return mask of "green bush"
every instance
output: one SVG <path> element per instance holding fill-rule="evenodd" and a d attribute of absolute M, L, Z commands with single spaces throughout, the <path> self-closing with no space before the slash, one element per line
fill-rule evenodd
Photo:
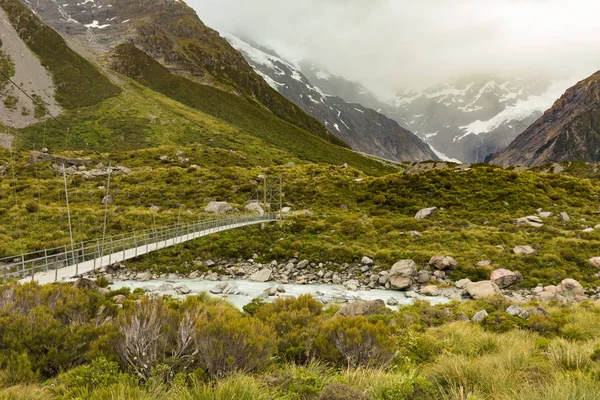
<path fill-rule="evenodd" d="M 72 369 L 59 375 L 50 387 L 53 394 L 67 398 L 72 397 L 77 397 L 78 394 L 85 393 L 89 393 L 98 388 L 101 388 L 120 383 L 132 383 L 136 381 L 130 376 L 121 372 L 118 363 L 109 361 L 105 358 L 99 358 L 94 360 L 89 364 Z"/>
<path fill-rule="evenodd" d="M 318 354 L 322 359 L 337 363 L 341 362 L 349 366 L 379 366 L 388 364 L 395 357 L 395 344 L 390 327 L 381 321 L 371 322 L 363 317 L 335 317 L 324 323 L 320 330 L 316 343 Z"/>
<path fill-rule="evenodd" d="M 319 400 L 346 400 L 350 399 L 357 400 L 368 400 L 368 396 L 367 396 L 362 392 L 360 390 L 356 389 L 349 385 L 338 383 L 331 383 L 324 388 L 319 397 Z"/>

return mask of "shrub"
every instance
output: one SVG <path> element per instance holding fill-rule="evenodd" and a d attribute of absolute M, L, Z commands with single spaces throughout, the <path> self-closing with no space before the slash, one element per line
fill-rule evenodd
<path fill-rule="evenodd" d="M 337 383 L 331 383 L 324 388 L 319 397 L 319 400 L 345 400 L 349 399 L 358 400 L 368 400 L 368 397 L 364 393 L 357 389 L 351 386 L 345 384 Z"/>
<path fill-rule="evenodd" d="M 236 310 L 228 306 L 218 305 L 207 307 L 196 316 L 194 322 L 197 328 L 194 339 L 194 343 L 200 365 L 210 376 L 217 377 L 227 376 L 237 371 L 252 372 L 266 365 L 273 352 L 275 345 L 275 337 L 272 332 L 272 328 L 257 319 L 243 316 Z"/>
<path fill-rule="evenodd" d="M 319 354 L 323 359 L 334 362 L 344 361 L 348 366 L 379 366 L 388 364 L 395 357 L 395 348 L 390 327 L 381 321 L 374 323 L 363 317 L 336 317 L 323 324 L 316 343 Z"/>
<path fill-rule="evenodd" d="M 105 387 L 122 382 L 133 382 L 128 375 L 121 372 L 118 363 L 109 361 L 105 358 L 99 358 L 94 360 L 89 364 L 75 368 L 59 375 L 51 387 L 51 390 L 55 395 L 67 397 L 77 397 L 77 393 L 87 393 L 92 391 L 97 388 Z"/>
<path fill-rule="evenodd" d="M 506 332 L 511 330 L 518 329 L 522 327 L 526 324 L 524 320 L 520 318 L 512 316 L 504 312 L 495 312 L 485 317 L 481 324 L 484 329 L 488 331 L 500 333 Z"/>

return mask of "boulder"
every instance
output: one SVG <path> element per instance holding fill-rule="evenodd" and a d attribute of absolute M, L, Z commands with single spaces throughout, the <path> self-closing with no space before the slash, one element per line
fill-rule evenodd
<path fill-rule="evenodd" d="M 414 231 L 412 231 L 408 234 L 412 237 L 419 238 L 423 236 L 420 232 Z"/>
<path fill-rule="evenodd" d="M 252 274 L 249 278 L 250 281 L 257 282 L 267 282 L 272 279 L 271 278 L 272 274 L 272 270 L 269 268 L 264 268 Z"/>
<path fill-rule="evenodd" d="M 400 303 L 399 302 L 396 298 L 392 297 L 387 300 L 387 305 L 392 306 L 396 306 Z"/>
<path fill-rule="evenodd" d="M 441 293 L 441 291 L 437 286 L 431 285 L 424 287 L 420 290 L 421 295 L 432 297 L 439 296 Z"/>
<path fill-rule="evenodd" d="M 488 260 L 483 260 L 481 261 L 476 263 L 475 266 L 480 268 L 488 266 L 492 264 L 492 261 Z"/>
<path fill-rule="evenodd" d="M 522 307 L 514 305 L 512 305 L 506 309 L 506 312 L 512 316 L 519 316 L 526 312 L 525 311 Z"/>
<path fill-rule="evenodd" d="M 354 317 L 359 316 L 364 316 L 366 317 L 386 312 L 385 303 L 381 300 L 368 301 L 360 300 L 349 303 L 340 309 L 335 315 L 336 316 Z"/>
<path fill-rule="evenodd" d="M 559 215 L 560 220 L 564 222 L 570 222 L 571 219 L 569 215 L 565 212 L 561 212 Z"/>
<path fill-rule="evenodd" d="M 438 207 L 432 207 L 434 208 L 429 208 L 421 209 L 415 216 L 416 219 L 425 219 L 430 217 L 436 215 L 438 211 Z"/>
<path fill-rule="evenodd" d="M 210 289 L 210 293 L 215 294 L 220 294 L 228 287 L 228 283 L 227 282 L 223 282 Z"/>
<path fill-rule="evenodd" d="M 262 215 L 266 214 L 265 213 L 259 202 L 250 202 L 245 206 L 245 210 L 252 213 L 256 213 L 262 216 Z"/>
<path fill-rule="evenodd" d="M 401 260 L 393 265 L 389 272 L 388 279 L 392 289 L 395 289 L 399 290 L 406 289 L 413 285 L 414 281 L 414 277 L 417 271 L 417 264 L 412 260 Z"/>
<path fill-rule="evenodd" d="M 540 212 L 538 215 L 542 218 L 549 218 L 553 216 L 553 213 L 551 212 Z"/>
<path fill-rule="evenodd" d="M 435 268 L 440 271 L 453 270 L 457 267 L 457 262 L 452 257 L 444 256 L 434 256 L 429 260 L 429 265 Z"/>
<path fill-rule="evenodd" d="M 514 285 L 520 284 L 523 280 L 523 276 L 518 272 L 514 272 L 507 269 L 502 268 L 494 270 L 491 274 L 490 280 L 495 283 L 498 287 L 502 289 L 507 288 Z"/>
<path fill-rule="evenodd" d="M 491 281 L 479 281 L 481 282 L 470 283 L 465 286 L 465 288 L 470 296 L 474 299 L 479 299 L 485 297 L 492 296 L 500 293 L 500 290 L 496 284 Z"/>
<path fill-rule="evenodd" d="M 422 270 L 418 272 L 416 278 L 416 282 L 419 284 L 426 284 L 431 281 L 430 280 L 432 275 L 431 272 L 424 270 Z"/>
<path fill-rule="evenodd" d="M 478 323 L 483 321 L 489 314 L 484 310 L 478 312 L 473 316 L 472 321 Z"/>
<path fill-rule="evenodd" d="M 161 292 L 164 292 L 171 291 L 174 289 L 173 285 L 167 283 L 163 283 L 163 284 L 159 286 L 157 290 Z"/>
<path fill-rule="evenodd" d="M 233 211 L 233 208 L 229 203 L 225 202 L 212 201 L 205 207 L 205 211 L 220 214 L 224 214 Z"/>
<path fill-rule="evenodd" d="M 568 278 L 563 280 L 557 288 L 556 293 L 563 296 L 568 300 L 581 301 L 587 299 L 583 286 L 577 281 L 573 279 Z"/>
<path fill-rule="evenodd" d="M 517 219 L 513 222 L 518 226 L 525 225 L 527 225 L 535 227 L 541 227 L 543 226 L 543 222 L 541 218 L 537 216 L 528 216 L 526 217 Z"/>
<path fill-rule="evenodd" d="M 87 290 L 89 290 L 97 292 L 99 289 L 95 282 L 89 279 L 84 278 L 80 278 L 73 282 L 72 287 L 76 289 Z"/>
<path fill-rule="evenodd" d="M 152 279 L 152 273 L 150 272 L 141 272 L 143 273 L 139 273 L 136 275 L 136 279 L 141 282 L 143 282 L 148 281 Z"/>
<path fill-rule="evenodd" d="M 536 251 L 530 246 L 526 245 L 524 246 L 516 246 L 513 250 L 514 254 L 525 255 L 532 255 L 536 254 Z"/>
<path fill-rule="evenodd" d="M 459 289 L 465 289 L 467 284 L 472 283 L 471 280 L 467 279 L 462 279 L 456 282 L 455 283 L 455 287 Z"/>
<path fill-rule="evenodd" d="M 357 291 L 359 287 L 359 282 L 356 280 L 349 280 L 344 283 L 344 287 L 349 291 Z"/>
<path fill-rule="evenodd" d="M 309 266 L 310 262 L 307 260 L 301 260 L 297 265 L 297 269 L 303 269 Z"/>
<path fill-rule="evenodd" d="M 374 263 L 374 261 L 370 258 L 368 256 L 364 256 L 361 261 L 362 264 L 369 265 L 373 265 Z"/>
<path fill-rule="evenodd" d="M 550 313 L 540 307 L 536 307 L 536 308 L 524 312 L 520 314 L 521 317 L 527 319 L 533 315 L 548 316 L 550 316 Z"/>
<path fill-rule="evenodd" d="M 456 318 L 457 321 L 468 322 L 470 321 L 469 317 L 464 313 L 462 313 L 462 312 L 458 314 Z"/>
<path fill-rule="evenodd" d="M 342 280 L 340 276 L 336 274 L 332 277 L 332 283 L 336 285 L 338 285 L 342 283 Z"/>
<path fill-rule="evenodd" d="M 590 258 L 589 261 L 592 265 L 600 269 L 600 257 L 592 257 L 594 258 Z"/>
<path fill-rule="evenodd" d="M 185 285 L 177 285 L 179 286 L 175 286 L 174 289 L 178 295 L 186 295 L 191 293 L 191 289 L 190 289 Z"/>

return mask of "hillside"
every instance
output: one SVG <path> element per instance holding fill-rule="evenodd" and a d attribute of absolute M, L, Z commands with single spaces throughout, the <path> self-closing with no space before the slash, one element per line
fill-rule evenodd
<path fill-rule="evenodd" d="M 349 144 L 354 150 L 395 161 L 415 161 L 438 160 L 437 155 L 413 133 L 403 128 L 395 121 L 369 108 L 347 101 L 343 98 L 326 94 L 321 88 L 312 84 L 298 67 L 266 49 L 229 34 L 224 34 L 225 38 L 238 50 L 242 53 L 248 62 L 272 87 L 307 113 L 323 123 L 329 131 Z"/>
<path fill-rule="evenodd" d="M 571 88 L 539 119 L 524 132 L 504 151 L 492 157 L 490 162 L 500 165 L 514 165 L 519 164 L 537 166 L 552 162 L 559 162 L 573 160 L 592 162 L 600 160 L 600 71 L 590 77 L 580 82 Z"/>
<path fill-rule="evenodd" d="M 27 3 L 47 24 L 80 45 L 95 52 L 100 59 L 113 46 L 124 43 L 132 43 L 177 74 L 198 82 L 240 95 L 249 103 L 259 107 L 265 107 L 282 119 L 339 145 L 344 144 L 327 132 L 322 125 L 273 90 L 254 72 L 241 55 L 230 46 L 217 32 L 203 24 L 196 12 L 180 0 L 122 0 L 118 2 L 107 0 L 84 1 L 68 0 L 57 2 L 50 0 L 41 0 Z M 4 0 L 14 2 L 19 0 Z"/>

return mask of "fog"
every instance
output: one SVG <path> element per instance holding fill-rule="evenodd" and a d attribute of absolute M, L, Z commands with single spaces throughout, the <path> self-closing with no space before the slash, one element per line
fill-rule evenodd
<path fill-rule="evenodd" d="M 273 49 L 292 62 L 309 61 L 330 72 L 362 83 L 383 95 L 405 88 L 423 88 L 433 84 L 474 74 L 523 74 L 556 77 L 585 77 L 600 69 L 600 4 L 595 0 L 300 0 L 187 0 L 206 24 L 216 29 L 248 38 L 262 45 Z"/>

